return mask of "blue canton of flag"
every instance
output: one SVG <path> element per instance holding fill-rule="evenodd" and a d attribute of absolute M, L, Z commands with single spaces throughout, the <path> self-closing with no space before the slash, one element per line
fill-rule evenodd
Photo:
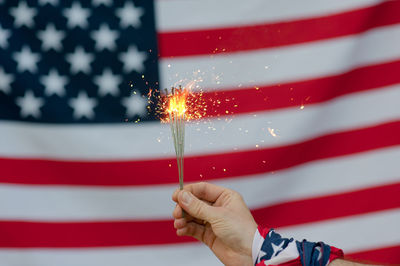
<path fill-rule="evenodd" d="M 154 119 L 147 111 L 148 102 L 144 96 L 149 89 L 157 87 L 158 74 L 156 37 L 153 1 L 119 1 L 103 0 L 81 1 L 39 0 L 37 1 L 4 1 L 0 6 L 0 119 L 11 120 L 19 120 L 46 123 L 88 123 L 133 121 Z"/>

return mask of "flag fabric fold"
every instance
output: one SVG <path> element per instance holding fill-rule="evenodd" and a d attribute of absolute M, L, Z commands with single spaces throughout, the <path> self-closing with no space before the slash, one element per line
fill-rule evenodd
<path fill-rule="evenodd" d="M 170 198 L 178 183 L 175 155 L 168 125 L 161 123 L 147 97 L 148 91 L 195 82 L 193 93 L 202 96 L 207 105 L 206 118 L 186 124 L 185 182 L 207 181 L 234 189 L 241 193 L 260 226 L 274 228 L 285 237 L 327 243 L 342 249 L 348 258 L 388 264 L 400 264 L 400 199 L 400 107 L 400 1 L 360 0 L 342 0 L 323 2 L 314 0 L 294 1 L 251 0 L 244 2 L 225 0 L 167 0 L 145 1 L 120 0 L 64 1 L 55 0 L 5 1 L 0 3 L 0 265 L 10 266 L 85 265 L 221 265 L 210 251 L 192 239 L 176 236 L 171 215 L 174 205 Z"/>

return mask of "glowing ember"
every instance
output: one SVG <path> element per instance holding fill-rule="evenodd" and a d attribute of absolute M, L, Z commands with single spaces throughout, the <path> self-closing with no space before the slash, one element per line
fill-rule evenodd
<path fill-rule="evenodd" d="M 155 109 L 156 114 L 159 116 L 161 121 L 165 123 L 170 123 L 172 113 L 178 116 L 182 116 L 183 121 L 197 120 L 203 118 L 206 114 L 207 110 L 207 106 L 202 98 L 202 92 L 193 93 L 185 88 L 180 87 L 178 88 L 172 88 L 170 94 L 166 89 L 166 95 L 161 94 L 157 105 Z"/>
<path fill-rule="evenodd" d="M 277 135 L 275 131 L 275 129 L 268 127 L 268 130 L 271 135 L 271 136 L 276 137 L 277 137 Z"/>
<path fill-rule="evenodd" d="M 184 152 L 185 130 L 185 121 L 197 120 L 205 116 L 207 110 L 207 106 L 202 98 L 202 92 L 191 93 L 190 88 L 194 86 L 196 82 L 192 81 L 183 88 L 180 85 L 179 88 L 172 87 L 171 91 L 165 89 L 165 93 L 155 90 L 149 90 L 148 97 L 149 106 L 153 106 L 148 110 L 154 112 L 160 119 L 162 123 L 170 123 L 173 142 L 177 160 L 180 189 L 183 189 L 184 165 Z"/>
<path fill-rule="evenodd" d="M 187 112 L 187 107 L 186 103 L 188 94 L 189 94 L 187 89 L 181 89 L 183 88 L 178 89 L 172 88 L 172 94 L 168 95 L 168 92 L 167 95 L 168 106 L 167 111 L 170 116 L 172 114 L 178 116 L 182 116 L 184 120 L 186 110 Z"/>
<path fill-rule="evenodd" d="M 184 153 L 185 131 L 185 121 L 188 121 L 192 119 L 197 119 L 202 117 L 206 110 L 205 106 L 201 104 L 201 93 L 191 94 L 187 88 L 182 88 L 180 85 L 179 88 L 172 88 L 170 93 L 166 88 L 165 91 L 165 95 L 160 95 L 160 96 L 156 110 L 160 116 L 162 122 L 166 122 L 170 123 L 173 142 L 177 160 L 179 183 L 180 189 L 183 190 L 184 168 Z"/>
<path fill-rule="evenodd" d="M 181 87 L 178 89 L 173 87 L 170 94 L 166 88 L 166 100 L 164 104 L 167 108 L 165 109 L 168 114 L 168 122 L 170 123 L 172 136 L 177 160 L 178 172 L 180 188 L 182 191 L 183 187 L 184 167 L 184 151 L 185 129 L 185 116 L 187 109 L 186 101 L 188 93 L 187 89 L 182 89 Z"/>

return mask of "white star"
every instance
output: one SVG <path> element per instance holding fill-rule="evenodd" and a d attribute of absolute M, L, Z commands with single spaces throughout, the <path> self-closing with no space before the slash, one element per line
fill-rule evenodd
<path fill-rule="evenodd" d="M 134 91 L 132 95 L 129 97 L 124 97 L 121 101 L 122 105 L 124 105 L 126 109 L 126 115 L 129 117 L 134 117 L 136 114 L 140 116 L 144 116 L 146 114 L 147 100 L 142 96 L 141 96 L 139 92 Z"/>
<path fill-rule="evenodd" d="M 273 256 L 272 254 L 271 258 L 277 255 L 278 252 L 282 250 L 282 246 L 284 245 L 284 241 L 283 241 L 277 246 L 273 243 L 271 243 L 273 250 Z"/>
<path fill-rule="evenodd" d="M 79 2 L 74 2 L 71 7 L 64 10 L 63 13 L 66 18 L 67 18 L 68 22 L 67 24 L 69 28 L 73 28 L 78 26 L 82 28 L 86 28 L 88 26 L 88 22 L 87 20 L 90 15 L 90 9 L 84 9 Z"/>
<path fill-rule="evenodd" d="M 88 119 L 93 119 L 95 115 L 93 108 L 97 105 L 97 101 L 93 98 L 89 98 L 85 92 L 81 91 L 78 95 L 77 98 L 71 99 L 68 104 L 72 107 L 74 112 L 73 115 L 75 119 L 79 119 L 83 117 L 85 117 Z"/>
<path fill-rule="evenodd" d="M 47 50 L 54 49 L 55 51 L 59 51 L 62 47 L 61 42 L 64 37 L 65 37 L 65 33 L 61 31 L 57 31 L 54 25 L 55 24 L 48 24 L 45 30 L 43 31 L 39 31 L 38 33 L 38 37 L 42 42 L 42 48 L 43 50 Z"/>
<path fill-rule="evenodd" d="M 71 73 L 74 74 L 81 72 L 87 74 L 89 74 L 91 69 L 90 65 L 94 59 L 94 57 L 92 54 L 86 53 L 82 47 L 77 47 L 74 52 L 73 54 L 67 54 L 66 56 L 66 60 L 70 63 L 71 67 Z"/>
<path fill-rule="evenodd" d="M 115 42 L 119 35 L 118 31 L 116 31 L 110 30 L 109 26 L 105 24 L 102 24 L 98 30 L 91 33 L 91 37 L 95 40 L 96 44 L 95 48 L 97 49 L 95 50 L 100 50 L 107 49 L 111 51 L 115 49 L 116 48 L 116 44 Z"/>
<path fill-rule="evenodd" d="M 28 27 L 29 28 L 33 27 L 34 23 L 33 19 L 37 12 L 35 8 L 30 8 L 25 1 L 19 3 L 18 7 L 10 8 L 10 12 L 14 18 L 14 23 L 16 27 L 20 27 L 24 25 Z"/>
<path fill-rule="evenodd" d="M 93 6 L 100 6 L 102 4 L 105 6 L 109 6 L 113 3 L 112 2 L 111 0 L 93 0 L 92 3 Z"/>
<path fill-rule="evenodd" d="M 17 52 L 12 55 L 14 59 L 17 63 L 17 70 L 20 72 L 27 70 L 33 73 L 37 71 L 37 64 L 40 59 L 40 55 L 38 54 L 32 53 L 31 49 L 27 46 L 24 46 L 21 51 L 22 52 Z"/>
<path fill-rule="evenodd" d="M 4 30 L 0 24 L 0 47 L 4 49 L 6 49 L 8 46 L 8 42 L 7 42 L 9 37 L 11 36 L 11 31 L 6 29 L 5 28 Z"/>
<path fill-rule="evenodd" d="M 10 92 L 11 88 L 10 84 L 15 80 L 14 76 L 12 74 L 8 74 L 4 71 L 2 67 L 0 67 L 0 91 L 2 91 L 6 94 L 8 94 Z"/>
<path fill-rule="evenodd" d="M 55 6 L 59 4 L 59 1 L 57 0 L 39 0 L 39 4 L 42 5 L 50 4 L 51 5 Z"/>
<path fill-rule="evenodd" d="M 133 3 L 131 2 L 126 2 L 123 8 L 118 8 L 116 12 L 117 16 L 120 18 L 120 22 L 122 27 L 126 28 L 130 26 L 137 28 L 141 26 L 141 23 L 140 18 L 144 13 L 144 9 L 140 7 L 135 7 Z"/>
<path fill-rule="evenodd" d="M 99 88 L 99 92 L 100 96 L 104 96 L 108 94 L 112 95 L 113 96 L 117 96 L 119 93 L 118 87 L 121 82 L 122 82 L 122 78 L 121 77 L 117 75 L 113 75 L 112 71 L 109 69 L 105 69 L 107 70 L 104 70 L 101 76 L 98 76 L 94 77 L 94 82 Z"/>
<path fill-rule="evenodd" d="M 68 80 L 66 76 L 60 76 L 58 72 L 54 69 L 51 69 L 48 74 L 49 75 L 40 77 L 40 81 L 45 87 L 45 94 L 48 96 L 55 94 L 61 97 L 65 95 L 65 86 L 68 82 Z"/>
<path fill-rule="evenodd" d="M 148 58 L 146 52 L 139 51 L 136 46 L 129 46 L 128 51 L 124 53 L 121 53 L 119 56 L 120 61 L 124 64 L 124 66 L 123 70 L 128 73 L 134 70 L 139 73 L 142 73 L 145 69 L 144 65 L 144 61 Z"/>
<path fill-rule="evenodd" d="M 18 97 L 16 100 L 16 104 L 20 107 L 21 111 L 20 115 L 23 117 L 31 116 L 35 118 L 40 118 L 41 114 L 40 109 L 43 105 L 45 101 L 41 98 L 36 98 L 33 93 L 32 91 L 26 91 L 24 97 Z"/>

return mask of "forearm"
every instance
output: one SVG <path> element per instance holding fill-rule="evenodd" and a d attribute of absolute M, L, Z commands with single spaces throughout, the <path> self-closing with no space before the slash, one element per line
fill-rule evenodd
<path fill-rule="evenodd" d="M 349 261 L 342 259 L 337 259 L 333 261 L 328 265 L 333 266 L 359 266 L 372 265 L 370 264 L 364 264 L 351 261 Z"/>

